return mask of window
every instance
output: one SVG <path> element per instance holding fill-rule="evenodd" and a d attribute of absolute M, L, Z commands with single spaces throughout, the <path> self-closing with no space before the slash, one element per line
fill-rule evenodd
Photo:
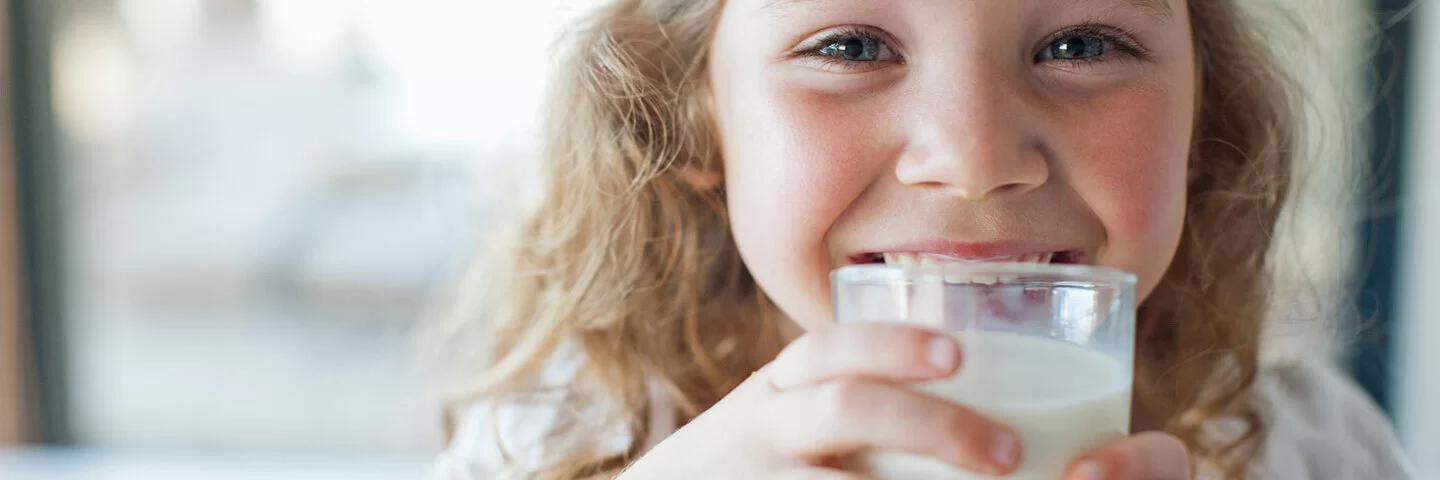
<path fill-rule="evenodd" d="M 1440 257 L 1432 246 L 1436 237 L 1440 235 L 1440 196 L 1431 185 L 1440 182 L 1440 165 L 1435 161 L 1440 153 L 1440 58 L 1433 54 L 1440 46 L 1440 8 L 1433 4 L 1422 4 L 1414 16 L 1413 71 L 1408 152 L 1406 195 L 1401 233 L 1401 271 L 1397 280 L 1399 285 L 1395 339 L 1396 347 L 1392 359 L 1397 366 L 1392 383 L 1395 387 L 1396 423 L 1402 440 L 1416 461 L 1418 472 L 1432 475 L 1440 471 L 1440 413 L 1434 409 L 1440 402 L 1440 374 L 1436 373 L 1435 366 L 1440 364 L 1440 351 L 1433 347 L 1440 341 L 1440 325 L 1434 312 L 1440 311 L 1436 293 L 1440 288 L 1434 274 L 1440 267 Z"/>
<path fill-rule="evenodd" d="M 51 20 L 46 31 L 62 224 L 63 376 L 69 439 L 84 445 L 127 447 L 183 447 L 425 454 L 439 447 L 440 417 L 428 383 L 414 369 L 406 338 L 433 296 L 483 241 L 491 211 L 514 197 L 498 179 L 531 160 L 541 91 L 555 28 L 584 2 L 507 2 L 501 15 L 490 2 L 467 0 L 66 0 L 29 3 Z"/>

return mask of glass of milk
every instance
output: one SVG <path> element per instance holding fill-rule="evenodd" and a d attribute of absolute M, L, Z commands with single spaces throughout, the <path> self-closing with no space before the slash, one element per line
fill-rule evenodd
<path fill-rule="evenodd" d="M 868 264 L 845 267 L 831 273 L 836 322 L 902 322 L 954 333 L 962 346 L 962 365 L 954 377 L 913 385 L 918 389 L 960 403 L 994 420 L 1008 424 L 1020 434 L 1024 452 L 1020 468 L 1006 478 L 1018 480 L 1052 480 L 1060 478 L 1067 463 L 1077 455 L 1129 434 L 1135 323 L 1135 277 L 1127 272 L 1091 266 L 1011 263 L 956 262 L 913 265 Z M 854 468 L 885 480 L 981 480 L 995 477 L 962 471 L 934 459 L 900 452 L 874 451 L 857 457 Z"/>

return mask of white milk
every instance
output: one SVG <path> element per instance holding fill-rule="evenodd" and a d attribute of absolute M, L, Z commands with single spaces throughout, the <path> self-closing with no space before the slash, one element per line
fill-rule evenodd
<path fill-rule="evenodd" d="M 916 385 L 919 389 L 963 404 L 997 421 L 1010 425 L 1021 436 L 1023 455 L 1021 467 L 1006 478 L 1018 480 L 1054 480 L 1060 478 L 1067 463 L 1076 455 L 1125 435 L 1129 430 L 1131 386 L 1130 375 L 1116 361 L 1102 354 L 1056 340 L 1029 338 L 1012 333 L 961 333 L 963 366 L 953 378 Z M 961 471 L 931 458 L 897 452 L 874 452 L 860 457 L 858 464 L 860 470 L 886 480 L 981 480 L 995 477 Z"/>

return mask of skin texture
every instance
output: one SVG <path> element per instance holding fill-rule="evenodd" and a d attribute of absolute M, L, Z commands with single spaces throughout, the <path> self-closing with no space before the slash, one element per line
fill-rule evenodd
<path fill-rule="evenodd" d="M 1184 0 L 1024 0 L 1002 1 L 906 0 L 732 0 L 725 5 L 715 33 L 709 71 L 725 162 L 723 186 L 736 243 L 751 274 L 790 322 L 795 340 L 773 362 L 631 466 L 621 478 L 866 478 L 836 469 L 837 458 L 873 447 L 926 454 L 970 471 L 1008 473 L 1023 455 L 1011 431 L 961 406 L 913 392 L 902 383 L 941 378 L 963 367 L 963 353 L 946 335 L 893 324 L 832 325 L 828 275 L 833 269 L 877 253 L 914 252 L 973 258 L 1067 251 L 1077 261 L 1135 272 L 1141 299 L 1152 291 L 1175 254 L 1184 217 L 1187 165 L 1195 114 L 1195 60 Z M 1181 479 L 1190 477 L 1189 455 L 1178 438 L 1149 431 L 1075 458 L 1066 479 Z"/>

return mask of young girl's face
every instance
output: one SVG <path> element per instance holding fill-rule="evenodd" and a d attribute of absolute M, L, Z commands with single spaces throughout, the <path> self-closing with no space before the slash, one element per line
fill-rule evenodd
<path fill-rule="evenodd" d="M 1141 298 L 1151 292 L 1174 255 L 1184 218 L 1187 163 L 1196 99 L 1196 68 L 1184 0 L 728 0 L 714 36 L 710 72 L 724 151 L 726 186 L 733 233 L 746 264 L 761 287 L 793 319 L 806 329 L 830 323 L 829 271 L 848 264 L 884 261 L 983 259 L 1099 264 L 1135 272 Z"/>

